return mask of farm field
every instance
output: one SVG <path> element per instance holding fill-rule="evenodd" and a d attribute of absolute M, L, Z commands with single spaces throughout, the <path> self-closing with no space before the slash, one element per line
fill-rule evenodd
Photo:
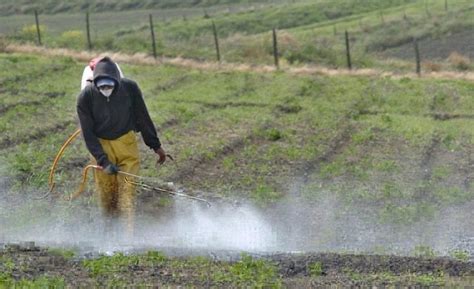
<path fill-rule="evenodd" d="M 326 76 L 317 74 L 296 75 L 285 72 L 254 72 L 207 70 L 167 65 L 139 65 L 132 62 L 120 63 L 125 75 L 140 83 L 153 121 L 157 125 L 163 144 L 176 160 L 156 169 L 154 156 L 142 145 L 142 175 L 157 178 L 163 182 L 173 182 L 191 194 L 211 200 L 215 205 L 208 210 L 188 201 L 143 192 L 139 193 L 137 206 L 141 220 L 160 231 L 170 233 L 169 228 L 156 225 L 172 215 L 182 224 L 195 222 L 193 226 L 207 226 L 205 220 L 215 214 L 226 215 L 229 223 L 247 214 L 251 226 L 259 226 L 259 233 L 254 232 L 235 247 L 244 244 L 249 251 L 361 252 L 366 253 L 435 256 L 462 256 L 469 259 L 472 204 L 473 115 L 472 82 L 467 80 L 346 75 Z M 72 143 L 60 163 L 55 178 L 59 194 L 40 199 L 47 191 L 47 179 L 52 160 L 62 143 L 76 129 L 75 100 L 84 63 L 71 57 L 47 56 L 19 53 L 2 53 L 0 63 L 11 70 L 0 72 L 2 87 L 0 108 L 2 183 L 0 237 L 5 242 L 24 239 L 62 246 L 86 242 L 94 228 L 88 227 L 99 216 L 92 185 L 84 196 L 70 204 L 59 197 L 74 193 L 80 182 L 82 169 L 90 159 L 81 139 Z M 229 237 L 217 234 L 209 242 L 218 246 Z M 184 247 L 199 245 L 183 232 Z M 144 246 L 159 245 L 159 237 L 152 237 Z M 195 217 L 195 221 L 179 214 L 180 210 Z M 139 234 L 149 235 L 148 227 L 143 227 Z M 248 227 L 237 234 L 249 235 Z M 429 282 L 448 282 L 436 277 Z M 199 238 L 203 232 L 190 229 Z M 364 280 L 378 279 L 370 274 Z"/>
<path fill-rule="evenodd" d="M 0 5 L 0 212 L 0 288 L 325 288 L 400 288 L 462 288 L 474 285 L 474 160 L 474 75 L 473 54 L 474 2 L 467 0 L 192 0 L 22 1 L 4 0 Z M 164 148 L 171 157 L 162 166 L 138 133 L 140 165 L 136 196 L 135 232 L 126 236 L 102 216 L 91 171 L 84 170 L 92 161 L 81 134 L 72 141 L 57 164 L 54 174 L 49 174 L 59 149 L 79 128 L 76 106 L 83 69 L 95 56 L 109 56 L 118 63 L 125 77 L 137 81 Z M 149 14 L 153 16 L 157 58 L 153 58 Z M 91 47 L 87 43 L 85 17 L 90 12 Z M 39 11 L 40 45 L 33 11 Z M 84 192 L 71 200 L 83 184 Z M 421 56 L 415 64 L 415 50 Z"/>

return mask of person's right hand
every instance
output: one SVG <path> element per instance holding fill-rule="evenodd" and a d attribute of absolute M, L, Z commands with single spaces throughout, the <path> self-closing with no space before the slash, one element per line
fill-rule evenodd
<path fill-rule="evenodd" d="M 155 152 L 157 155 L 158 153 L 159 158 L 157 163 L 161 165 L 165 162 L 167 156 L 166 153 L 163 148 L 159 147 L 161 148 L 156 149 Z"/>
<path fill-rule="evenodd" d="M 111 175 L 115 175 L 120 171 L 119 167 L 113 164 L 109 164 L 104 168 L 103 169 L 103 170 L 106 174 Z"/>

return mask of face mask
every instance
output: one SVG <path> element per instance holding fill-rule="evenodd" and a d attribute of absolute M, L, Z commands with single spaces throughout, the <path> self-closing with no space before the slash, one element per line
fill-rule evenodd
<path fill-rule="evenodd" d="M 112 94 L 113 90 L 113 88 L 108 88 L 106 89 L 103 88 L 99 89 L 99 90 L 103 96 L 104 95 L 105 97 L 109 97 Z"/>

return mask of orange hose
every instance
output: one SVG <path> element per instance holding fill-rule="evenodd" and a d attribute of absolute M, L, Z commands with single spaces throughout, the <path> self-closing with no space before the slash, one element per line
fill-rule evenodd
<path fill-rule="evenodd" d="M 77 129 L 66 141 L 62 146 L 56 156 L 51 167 L 49 176 L 48 180 L 48 184 L 51 192 L 53 191 L 55 186 L 54 179 L 54 174 L 57 167 L 57 165 L 65 150 L 68 145 L 78 136 L 81 131 L 81 129 Z"/>
<path fill-rule="evenodd" d="M 66 200 L 71 201 L 77 198 L 78 197 L 84 192 L 86 183 L 87 181 L 87 174 L 90 168 L 98 169 L 102 169 L 103 168 L 97 165 L 88 165 L 83 169 L 82 176 L 82 180 L 80 185 L 76 192 L 71 195 L 71 196 L 66 198 Z"/>

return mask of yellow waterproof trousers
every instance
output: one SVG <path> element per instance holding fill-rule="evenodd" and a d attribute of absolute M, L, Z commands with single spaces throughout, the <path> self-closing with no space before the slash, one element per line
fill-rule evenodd
<path fill-rule="evenodd" d="M 109 219 L 120 219 L 126 227 L 126 230 L 129 236 L 133 236 L 134 225 L 135 203 L 135 186 L 125 182 L 125 176 L 120 174 L 114 175 L 109 175 L 99 170 L 95 170 L 94 176 L 101 206 L 105 217 Z M 127 172 L 133 174 L 138 174 L 139 168 L 139 153 L 137 139 L 134 131 L 129 131 L 128 133 L 114 140 L 99 139 L 103 149 L 110 161 L 119 167 L 121 171 Z"/>

